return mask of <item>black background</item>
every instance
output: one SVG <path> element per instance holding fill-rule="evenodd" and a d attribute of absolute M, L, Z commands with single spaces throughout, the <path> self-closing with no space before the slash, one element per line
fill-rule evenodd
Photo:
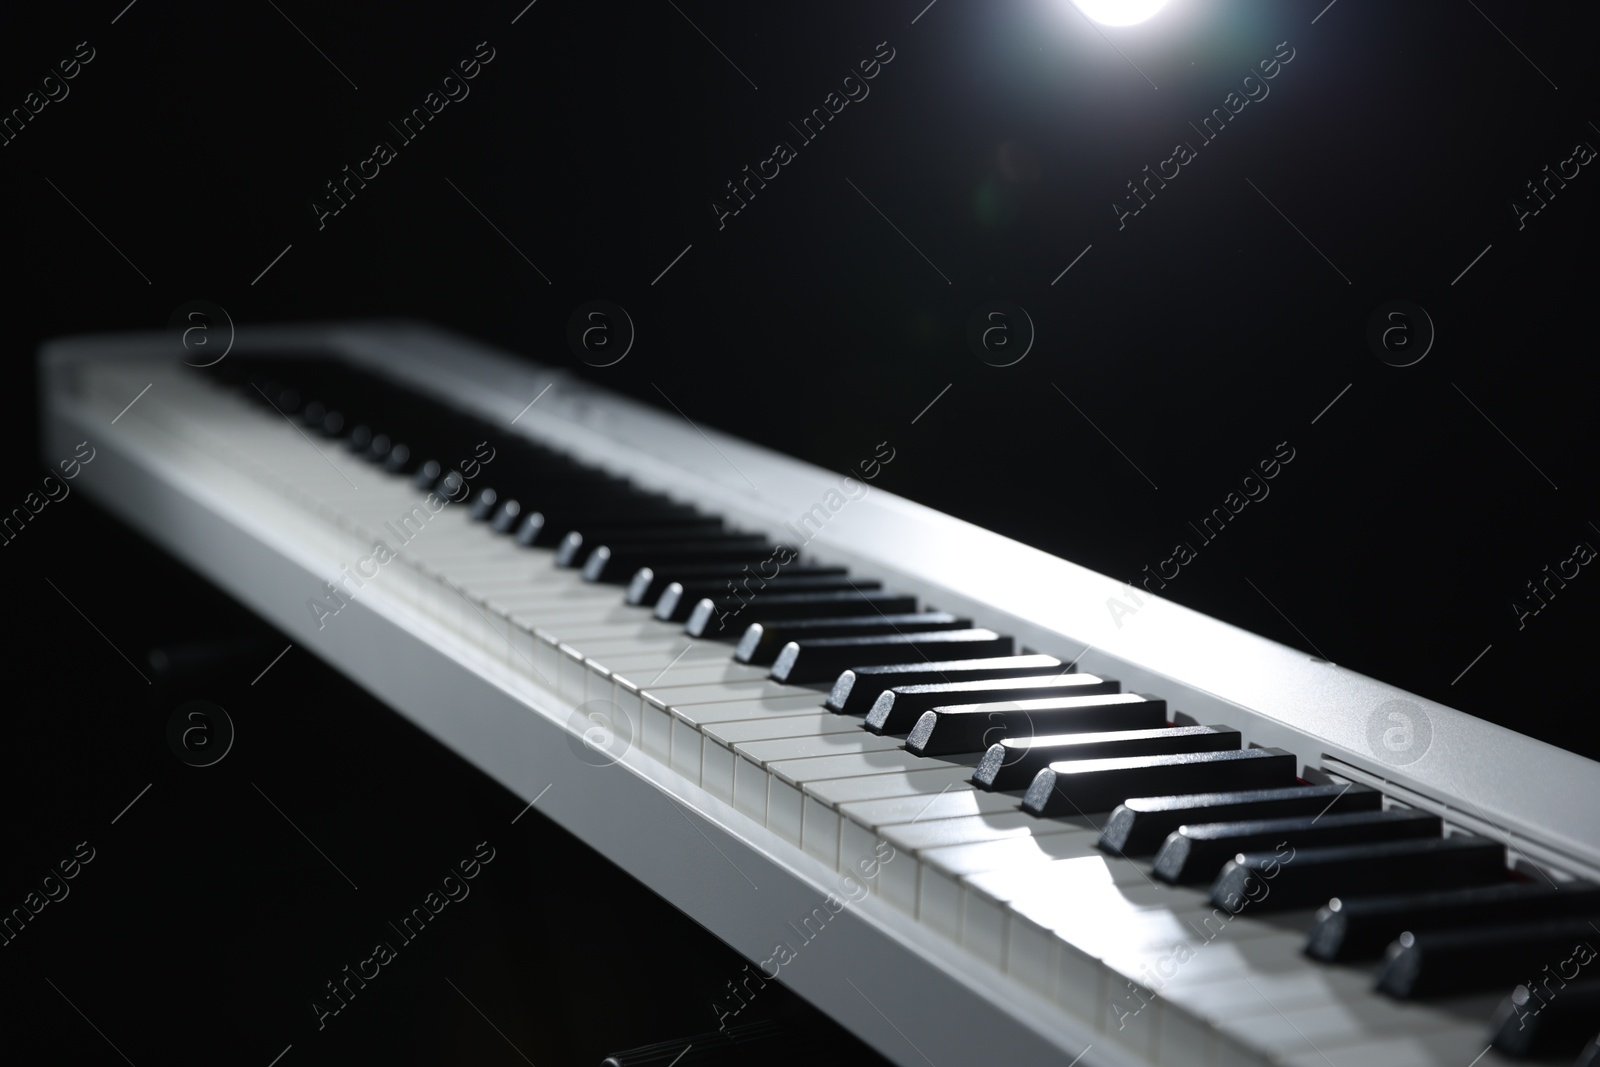
<path fill-rule="evenodd" d="M 888 440 L 898 452 L 877 485 L 1121 579 L 1135 579 L 1186 540 L 1201 550 L 1162 595 L 1350 668 L 1592 757 L 1585 670 L 1596 596 L 1586 569 L 1519 630 L 1525 583 L 1600 537 L 1594 491 L 1594 167 L 1586 167 L 1520 228 L 1511 203 L 1582 140 L 1597 146 L 1592 25 L 1574 5 L 1365 0 L 1177 0 L 1140 27 L 1097 29 L 1064 0 L 845 4 L 642 3 L 217 5 L 115 1 L 0 14 L 0 108 L 11 109 L 84 39 L 96 56 L 0 155 L 11 338 L 4 507 L 39 486 L 32 358 L 41 339 L 97 329 L 160 329 L 185 301 L 213 300 L 239 324 L 404 315 L 440 323 L 746 438 L 842 471 Z M 76 497 L 46 509 L 0 556 L 14 619 L 12 764 L 46 774 L 13 778 L 8 894 L 152 777 L 137 761 L 168 758 L 142 727 L 165 720 L 105 640 L 132 655 L 196 623 L 191 586 L 155 581 L 130 535 Z M 1146 164 L 1153 168 L 1285 41 L 1295 58 L 1122 230 L 1112 205 Z M 564 340 L 572 310 L 597 297 L 625 306 L 639 333 L 633 352 L 612 368 L 584 366 Z M 1425 360 L 1403 369 L 1382 362 L 1364 339 L 1375 308 L 1399 298 L 1424 306 L 1438 334 Z M 1021 363 L 991 367 L 967 345 L 969 316 L 991 299 L 1026 307 L 1038 337 Z M 1283 441 L 1296 457 L 1217 540 L 1202 547 L 1190 529 Z M 389 130 L 483 40 L 495 56 L 411 145 Z M 882 42 L 895 56 L 812 144 L 791 129 Z M 720 230 L 710 200 L 782 139 L 799 155 Z M 384 139 L 399 155 L 320 230 L 310 202 Z M 226 900 L 230 884 L 203 864 L 177 881 L 130 844 L 165 899 Z M 174 1034 L 196 1024 L 186 1005 L 214 982 L 201 969 L 161 989 Z M 137 987 L 136 967 L 109 933 L 58 972 L 112 967 Z M 279 777 L 301 777 L 332 811 L 340 801 L 286 742 Z M 270 714 L 289 723 L 299 714 L 289 659 Z M 430 846 L 447 862 L 479 840 L 441 830 Z M 212 812 L 208 847 L 254 837 Z M 398 841 L 404 819 L 389 813 L 363 833 Z M 358 803 L 380 812 L 402 791 L 377 784 Z M 242 936 L 261 921 L 208 911 Z M 372 735 L 402 746 L 394 723 Z"/>

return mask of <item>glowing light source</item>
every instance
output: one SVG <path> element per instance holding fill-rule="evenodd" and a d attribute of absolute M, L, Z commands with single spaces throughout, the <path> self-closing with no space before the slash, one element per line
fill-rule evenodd
<path fill-rule="evenodd" d="M 1137 24 L 1151 18 L 1165 6 L 1167 0 L 1070 0 L 1088 16 L 1095 21 L 1105 25 L 1122 26 Z"/>

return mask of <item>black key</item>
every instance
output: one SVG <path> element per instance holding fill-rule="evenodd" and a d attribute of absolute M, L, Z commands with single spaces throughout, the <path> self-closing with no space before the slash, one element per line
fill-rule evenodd
<path fill-rule="evenodd" d="M 443 474 L 443 466 L 436 460 L 430 459 L 423 462 L 417 469 L 412 478 L 413 487 L 424 492 L 432 491 Z"/>
<path fill-rule="evenodd" d="M 393 447 L 392 439 L 386 434 L 375 434 L 364 454 L 369 461 L 376 463 L 384 463 Z"/>
<path fill-rule="evenodd" d="M 1296 758 L 1290 753 L 1266 749 L 1242 750 L 1058 762 L 1039 771 L 1024 797 L 1022 809 L 1043 816 L 1108 811 L 1130 797 L 1210 790 L 1282 787 L 1296 781 Z"/>
<path fill-rule="evenodd" d="M 1402 933 L 1389 948 L 1375 988 L 1400 1000 L 1478 992 L 1528 979 L 1544 968 L 1570 973 L 1596 957 L 1592 942 L 1599 941 L 1600 913 L 1585 916 L 1550 919 L 1537 918 L 1513 924 L 1457 930 L 1437 930 Z"/>
<path fill-rule="evenodd" d="M 594 549 L 581 571 L 583 580 L 594 583 L 625 584 L 640 567 L 669 565 L 675 563 L 711 563 L 718 562 L 753 563 L 768 558 L 778 549 L 762 538 L 742 539 L 665 545 L 634 544 L 602 545 Z"/>
<path fill-rule="evenodd" d="M 439 480 L 433 491 L 440 498 L 459 505 L 469 499 L 473 491 L 472 487 L 460 471 L 450 470 L 443 475 Z"/>
<path fill-rule="evenodd" d="M 267 395 L 273 398 L 272 402 L 283 414 L 292 416 L 303 411 L 304 399 L 296 389 L 280 387 L 273 383 L 266 388 Z"/>
<path fill-rule="evenodd" d="M 971 780 L 978 788 L 993 791 L 1025 790 L 1039 770 L 1054 762 L 1076 759 L 1115 758 L 1188 752 L 1236 750 L 1242 747 L 1242 737 L 1239 731 L 1226 726 L 1196 726 L 1056 734 L 1028 737 L 1009 737 L 990 745 Z"/>
<path fill-rule="evenodd" d="M 1109 816 L 1097 846 L 1108 852 L 1132 857 L 1156 853 L 1168 835 L 1184 824 L 1286 817 L 1380 810 L 1383 794 L 1366 786 L 1350 784 L 1330 784 L 1262 790 L 1133 798 L 1124 802 Z"/>
<path fill-rule="evenodd" d="M 550 462 L 536 455 L 531 456 L 513 448 L 495 463 L 517 488 L 560 510 L 579 510 L 585 512 L 626 512 L 629 503 L 665 503 L 667 498 L 645 491 L 627 480 L 594 468 L 566 461 Z"/>
<path fill-rule="evenodd" d="M 550 499 L 551 495 L 534 485 L 524 495 L 528 501 L 539 500 L 541 506 L 530 509 L 526 506 L 516 533 L 517 543 L 529 547 L 557 547 L 567 534 L 579 529 L 592 528 L 624 529 L 628 530 L 677 526 L 698 527 L 714 520 L 688 506 L 651 499 L 624 499 L 603 503 L 590 501 L 564 505 Z"/>
<path fill-rule="evenodd" d="M 518 522 L 522 507 L 517 499 L 505 499 L 500 502 L 490 520 L 491 531 L 498 533 L 508 533 L 513 531 Z"/>
<path fill-rule="evenodd" d="M 1211 888 L 1211 903 L 1235 914 L 1247 906 L 1254 910 L 1305 909 L 1338 897 L 1411 890 L 1417 892 L 1505 881 L 1505 846 L 1484 838 L 1463 835 L 1440 838 L 1304 849 L 1287 848 L 1288 856 L 1272 852 L 1241 853 L 1227 863 Z"/>
<path fill-rule="evenodd" d="M 353 427 L 346 439 L 346 447 L 351 451 L 359 455 L 366 453 L 373 443 L 374 436 L 369 426 L 362 424 Z"/>
<path fill-rule="evenodd" d="M 485 487 L 478 494 L 469 510 L 469 518 L 474 521 L 488 521 L 496 514 L 500 501 L 497 491 L 491 487 Z"/>
<path fill-rule="evenodd" d="M 1057 658 L 1042 654 L 986 659 L 865 665 L 839 673 L 825 706 L 838 713 L 864 715 L 869 712 L 881 693 L 896 686 L 929 684 L 1062 674 L 1069 670 Z"/>
<path fill-rule="evenodd" d="M 1199 884 L 1212 882 L 1224 865 L 1240 853 L 1270 851 L 1286 844 L 1296 849 L 1421 838 L 1438 837 L 1444 829 L 1439 816 L 1419 810 L 1397 808 L 1370 812 L 1246 821 L 1189 824 L 1172 833 L 1154 857 L 1152 875 L 1173 884 Z"/>
<path fill-rule="evenodd" d="M 1509 882 L 1499 885 L 1453 889 L 1427 893 L 1331 899 L 1318 914 L 1305 951 L 1311 957 L 1331 963 L 1380 957 L 1387 945 L 1404 932 L 1492 925 L 1535 914 L 1549 919 L 1600 911 L 1600 887 L 1590 883 Z"/>
<path fill-rule="evenodd" d="M 756 665 L 769 665 L 775 660 L 779 651 L 790 642 L 805 642 L 820 638 L 844 638 L 875 635 L 916 633 L 945 630 L 966 630 L 971 628 L 971 620 L 940 612 L 912 612 L 890 616 L 879 614 L 786 620 L 750 624 L 738 642 L 734 654 L 735 661 Z"/>
<path fill-rule="evenodd" d="M 689 636 L 733 639 L 748 631 L 740 629 L 756 622 L 766 625 L 782 621 L 824 617 L 869 616 L 898 617 L 917 613 L 917 601 L 913 596 L 874 591 L 844 591 L 764 594 L 752 601 L 734 597 L 713 599 L 702 598 L 686 621 L 685 631 Z M 662 602 L 658 602 L 656 613 L 658 618 L 663 615 Z"/>
<path fill-rule="evenodd" d="M 864 720 L 865 729 L 875 734 L 900 735 L 910 733 L 924 713 L 935 708 L 977 704 L 988 706 L 1007 702 L 1118 693 L 1120 683 L 1085 674 L 1068 673 L 1024 678 L 969 680 L 912 685 L 897 685 L 880 693 Z"/>
<path fill-rule="evenodd" d="M 653 606 L 673 582 L 686 583 L 705 580 L 740 581 L 752 576 L 759 580 L 760 564 L 734 562 L 729 563 L 698 564 L 694 563 L 641 567 L 630 579 L 625 599 L 629 605 Z M 844 578 L 847 574 L 846 568 L 840 567 L 801 566 L 792 563 L 784 573 L 784 577 Z"/>
<path fill-rule="evenodd" d="M 403 474 L 412 469 L 412 465 L 414 461 L 410 447 L 404 442 L 394 444 L 383 458 L 384 469 L 391 473 Z"/>
<path fill-rule="evenodd" d="M 287 388 L 275 380 L 269 380 L 254 385 L 254 391 L 267 403 L 286 416 L 292 417 L 301 410 L 302 399 L 298 391 Z"/>
<path fill-rule="evenodd" d="M 680 543 L 713 543 L 732 540 L 749 541 L 752 535 L 727 531 L 719 520 L 707 519 L 701 521 L 663 526 L 644 526 L 622 527 L 597 525 L 569 531 L 560 540 L 556 549 L 555 564 L 561 567 L 581 567 L 596 548 L 604 544 L 661 545 Z"/>
<path fill-rule="evenodd" d="M 822 638 L 803 642 L 791 642 L 780 651 L 772 667 L 771 677 L 777 681 L 801 685 L 830 681 L 842 671 L 859 666 L 905 662 L 919 657 L 931 663 L 937 660 L 972 659 L 1011 656 L 1015 651 L 1013 638 L 978 628 L 937 632 L 838 638 Z"/>
<path fill-rule="evenodd" d="M 1582 1047 L 1600 1019 L 1600 977 L 1591 976 L 1569 984 L 1557 974 L 1550 974 L 1551 964 L 1546 963 L 1543 973 L 1531 979 L 1531 984 L 1518 985 L 1500 1006 L 1491 1020 L 1490 1033 L 1493 1048 L 1515 1058 L 1551 1058 L 1568 1055 Z M 1573 967 L 1567 966 L 1568 977 L 1580 977 Z"/>
<path fill-rule="evenodd" d="M 694 579 L 669 582 L 655 603 L 654 616 L 662 621 L 687 623 L 702 599 L 711 599 L 719 620 L 725 619 L 727 613 L 753 601 L 758 594 L 762 596 L 811 592 L 873 592 L 881 589 L 881 582 L 862 579 L 852 579 L 844 573 L 815 576 L 806 571 L 765 579 L 753 574 L 735 575 L 741 580 L 736 584 L 733 578 Z M 914 610 L 915 604 L 904 610 Z"/>
<path fill-rule="evenodd" d="M 905 748 L 914 754 L 927 757 L 986 751 L 988 745 L 1006 737 L 1022 737 L 1120 728 L 1148 729 L 1166 725 L 1166 701 L 1133 694 L 1105 694 L 1045 698 L 940 707 L 924 712 L 908 735 Z"/>

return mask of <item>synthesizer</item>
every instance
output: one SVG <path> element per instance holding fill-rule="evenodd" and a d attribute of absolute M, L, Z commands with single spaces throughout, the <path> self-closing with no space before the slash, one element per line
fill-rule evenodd
<path fill-rule="evenodd" d="M 83 336 L 50 342 L 40 354 L 43 455 L 96 449 L 77 482 L 101 504 L 739 951 L 749 961 L 716 1010 L 727 1034 L 767 981 L 784 983 L 896 1064 L 1345 1065 L 1600 1064 L 1600 764 L 1265 639 L 874 487 L 896 452 L 887 440 L 846 474 L 818 468 L 603 390 L 576 377 L 419 324 L 377 322 L 245 330 L 222 361 L 194 368 L 166 333 Z M 1138 609 L 1122 626 L 1105 607 L 1113 597 Z"/>

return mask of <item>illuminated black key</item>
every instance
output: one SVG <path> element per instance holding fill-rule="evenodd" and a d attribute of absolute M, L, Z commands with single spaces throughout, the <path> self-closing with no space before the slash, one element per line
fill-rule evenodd
<path fill-rule="evenodd" d="M 1443 828 L 1442 820 L 1432 813 L 1397 808 L 1389 810 L 1249 821 L 1189 824 L 1172 833 L 1154 857 L 1152 875 L 1173 884 L 1199 884 L 1212 882 L 1224 865 L 1240 853 L 1271 851 L 1286 843 L 1295 849 L 1420 838 L 1439 837 Z"/>
<path fill-rule="evenodd" d="M 941 682 L 918 685 L 897 685 L 880 693 L 866 716 L 864 727 L 874 734 L 902 735 L 910 732 L 924 713 L 935 708 L 974 704 L 991 705 L 1003 702 L 1117 693 L 1120 689 L 1120 683 L 1085 674 L 1067 673 L 1047 676 Z"/>
<path fill-rule="evenodd" d="M 781 650 L 771 669 L 771 677 L 777 681 L 803 685 L 830 681 L 846 669 L 877 664 L 901 663 L 920 658 L 930 662 L 941 660 L 990 658 L 1012 655 L 1015 651 L 1013 639 L 982 628 L 923 633 L 893 634 L 865 637 L 826 638 L 790 643 Z"/>
<path fill-rule="evenodd" d="M 649 566 L 656 567 L 678 563 L 754 563 L 769 558 L 778 549 L 762 538 L 662 545 L 634 544 L 600 545 L 589 555 L 581 573 L 586 582 L 618 584 L 626 584 L 640 567 Z"/>
<path fill-rule="evenodd" d="M 1110 810 L 1130 797 L 1189 792 L 1283 787 L 1296 781 L 1296 758 L 1290 753 L 1265 749 L 1242 750 L 1058 762 L 1038 772 L 1023 799 L 1023 809 L 1042 816 L 1081 814 Z"/>
<path fill-rule="evenodd" d="M 873 616 L 896 617 L 916 613 L 917 607 L 916 597 L 879 591 L 859 592 L 852 590 L 830 592 L 766 593 L 752 600 L 735 597 L 712 599 L 703 597 L 686 619 L 685 633 L 697 637 L 735 639 L 741 636 L 752 623 L 770 624 L 778 621 L 853 616 Z M 656 614 L 659 619 L 662 614 L 662 603 L 658 602 Z"/>
<path fill-rule="evenodd" d="M 404 474 L 412 469 L 415 461 L 410 448 L 405 442 L 394 443 L 382 458 L 382 463 L 385 470 L 391 473 Z"/>
<path fill-rule="evenodd" d="M 370 449 L 374 439 L 373 433 L 369 426 L 362 424 L 353 427 L 345 440 L 346 446 L 350 451 L 359 455 L 364 454 Z"/>
<path fill-rule="evenodd" d="M 733 625 L 729 612 L 737 613 L 741 605 L 747 605 L 758 597 L 803 593 L 848 592 L 872 592 L 881 589 L 881 582 L 851 578 L 845 574 L 814 575 L 803 570 L 769 579 L 762 579 L 753 572 L 737 574 L 729 578 L 692 579 L 668 583 L 655 603 L 654 616 L 662 621 L 687 623 L 703 599 L 711 599 L 718 620 Z"/>
<path fill-rule="evenodd" d="M 454 504 L 464 504 L 474 496 L 475 489 L 460 471 L 452 470 L 445 473 L 434 490 L 440 498 Z"/>
<path fill-rule="evenodd" d="M 1558 1062 L 1582 1047 L 1600 1020 L 1600 977 L 1568 973 L 1581 980 L 1569 983 L 1549 972 L 1551 965 L 1547 963 L 1539 975 L 1526 977 L 1501 1004 L 1492 1018 L 1489 1031 L 1493 1048 L 1516 1059 L 1554 1059 Z"/>
<path fill-rule="evenodd" d="M 923 713 L 907 737 L 906 750 L 921 756 L 942 756 L 985 751 L 989 744 L 1007 737 L 1022 737 L 1119 728 L 1147 729 L 1166 724 L 1166 701 L 1133 694 L 1104 694 L 1046 698 L 941 707 Z"/>
<path fill-rule="evenodd" d="M 424 492 L 432 491 L 444 473 L 444 469 L 438 460 L 430 459 L 422 462 L 413 475 L 412 480 L 413 487 Z"/>
<path fill-rule="evenodd" d="M 1464 836 L 1303 849 L 1238 854 L 1226 864 L 1211 888 L 1211 903 L 1230 912 L 1310 908 L 1327 902 L 1328 898 L 1406 891 L 1425 891 L 1506 881 L 1505 846 L 1485 838 Z"/>
<path fill-rule="evenodd" d="M 1514 924 L 1456 930 L 1404 932 L 1389 948 L 1375 988 L 1401 1000 L 1493 990 L 1552 970 L 1575 975 L 1579 968 L 1594 961 L 1600 913 L 1580 917 L 1552 919 L 1536 918 Z"/>
<path fill-rule="evenodd" d="M 1040 653 L 1002 658 L 865 665 L 841 672 L 835 681 L 825 707 L 839 713 L 862 715 L 868 714 L 882 691 L 899 686 L 1058 675 L 1069 669 L 1054 657 Z"/>
<path fill-rule="evenodd" d="M 302 400 L 298 391 L 287 388 L 273 378 L 263 380 L 252 380 L 249 396 L 253 401 L 267 404 L 286 416 L 293 417 L 301 408 Z"/>
<path fill-rule="evenodd" d="M 493 532 L 500 533 L 509 533 L 513 531 L 518 523 L 521 512 L 521 506 L 519 501 L 515 499 L 504 499 L 499 503 L 490 519 L 490 527 Z"/>
<path fill-rule="evenodd" d="M 470 520 L 481 522 L 490 520 L 495 514 L 500 504 L 500 496 L 493 487 L 485 487 L 476 496 L 469 511 Z"/>
<path fill-rule="evenodd" d="M 566 568 L 581 567 L 599 545 L 626 542 L 630 545 L 662 545 L 684 543 L 712 543 L 735 540 L 750 542 L 752 535 L 727 531 L 719 520 L 708 519 L 692 523 L 679 523 L 662 526 L 639 525 L 624 527 L 599 524 L 571 529 L 561 538 L 556 548 L 555 565 Z"/>
<path fill-rule="evenodd" d="M 1552 883 L 1540 882 L 1517 882 L 1412 894 L 1331 899 L 1318 913 L 1305 952 L 1316 959 L 1332 962 L 1377 958 L 1401 932 L 1495 925 L 1531 915 L 1554 918 L 1600 911 L 1600 887 L 1587 882 Z"/>
<path fill-rule="evenodd" d="M 655 604 L 673 582 L 685 583 L 706 580 L 730 581 L 740 584 L 753 575 L 756 581 L 766 570 L 777 566 L 776 561 L 763 560 L 758 562 L 690 563 L 672 563 L 642 567 L 631 576 L 625 598 L 629 605 L 651 606 Z M 844 567 L 803 566 L 792 562 L 782 571 L 785 576 L 829 577 L 842 578 L 848 574 Z"/>
<path fill-rule="evenodd" d="M 942 612 L 913 612 L 889 616 L 878 614 L 788 620 L 749 624 L 735 648 L 734 659 L 738 662 L 764 666 L 773 663 L 781 649 L 790 642 L 804 643 L 816 639 L 908 634 L 945 630 L 953 631 L 971 629 L 971 620 Z"/>
<path fill-rule="evenodd" d="M 575 530 L 598 528 L 633 530 L 637 529 L 678 526 L 696 527 L 714 521 L 689 506 L 648 498 L 621 497 L 601 502 L 586 500 L 562 502 L 537 488 L 522 494 L 524 513 L 516 533 L 517 543 L 529 547 L 557 547 L 565 536 Z"/>
<path fill-rule="evenodd" d="M 1383 794 L 1366 786 L 1349 784 L 1295 785 L 1285 788 L 1214 793 L 1130 798 L 1114 810 L 1104 826 L 1098 846 L 1105 851 L 1126 856 L 1150 855 L 1157 851 L 1168 835 L 1184 824 L 1317 815 L 1357 811 L 1379 811 Z"/>
<path fill-rule="evenodd" d="M 989 746 L 971 780 L 980 789 L 995 791 L 1025 790 L 1040 770 L 1054 762 L 1077 759 L 1110 758 L 1240 749 L 1242 742 L 1241 732 L 1226 726 L 1164 726 L 1149 729 L 1053 734 L 1028 737 L 1009 737 Z"/>

